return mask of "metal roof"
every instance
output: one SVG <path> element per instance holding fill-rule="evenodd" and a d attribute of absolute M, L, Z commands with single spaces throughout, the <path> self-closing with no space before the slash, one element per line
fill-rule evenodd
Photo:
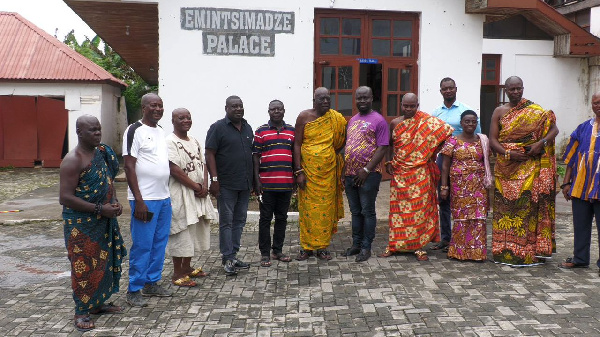
<path fill-rule="evenodd" d="M 117 86 L 126 87 L 125 83 L 112 75 L 108 72 L 16 13 L 0 12 L 0 80 L 48 82 L 58 81 L 65 82 L 98 82 L 111 84 Z"/>

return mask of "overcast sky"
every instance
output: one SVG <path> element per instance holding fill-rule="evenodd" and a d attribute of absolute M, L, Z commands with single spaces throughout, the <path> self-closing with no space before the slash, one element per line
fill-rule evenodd
<path fill-rule="evenodd" d="M 87 35 L 90 39 L 96 35 L 79 16 L 68 6 L 61 0 L 0 0 L 0 11 L 9 12 L 16 12 L 53 36 L 55 36 L 62 42 L 65 35 L 74 28 L 75 34 L 80 43 Z"/>

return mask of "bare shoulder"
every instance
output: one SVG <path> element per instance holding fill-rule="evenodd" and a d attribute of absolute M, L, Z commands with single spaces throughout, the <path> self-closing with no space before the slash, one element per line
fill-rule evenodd
<path fill-rule="evenodd" d="M 510 110 L 511 106 L 507 103 L 496 108 L 495 109 L 492 116 L 492 119 L 497 119 L 501 118 L 504 114 Z"/>
<path fill-rule="evenodd" d="M 308 110 L 301 111 L 298 116 L 296 122 L 298 124 L 303 125 L 307 123 L 316 119 L 315 113 L 314 109 L 306 109 Z"/>
<path fill-rule="evenodd" d="M 400 123 L 404 120 L 404 116 L 399 116 L 401 117 L 394 118 L 390 123 L 390 129 L 392 130 Z"/>
<path fill-rule="evenodd" d="M 83 158 L 77 149 L 72 149 L 74 150 L 69 151 L 62 160 L 60 167 L 60 170 L 63 171 L 65 170 L 70 172 L 81 171 L 84 166 L 83 163 Z"/>

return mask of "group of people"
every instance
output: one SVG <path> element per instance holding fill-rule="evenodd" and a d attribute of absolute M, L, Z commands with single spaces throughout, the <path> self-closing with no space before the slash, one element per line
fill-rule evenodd
<path fill-rule="evenodd" d="M 225 275 L 235 275 L 251 265 L 238 258 L 250 195 L 254 192 L 259 201 L 260 211 L 258 240 L 261 267 L 271 267 L 272 261 L 289 262 L 293 259 L 283 252 L 287 223 L 287 214 L 294 191 L 298 192 L 300 250 L 294 258 L 300 262 L 313 256 L 324 261 L 333 258 L 328 248 L 339 221 L 344 215 L 342 194 L 345 190 L 352 218 L 352 245 L 340 254 L 361 263 L 371 257 L 377 222 L 375 205 L 384 170 L 391 176 L 388 245 L 378 257 L 389 257 L 396 253 L 414 253 L 418 261 L 428 261 L 426 245 L 435 243 L 430 249 L 447 251 L 449 259 L 483 261 L 487 259 L 486 217 L 489 209 L 488 190 L 493 187 L 492 253 L 494 262 L 517 266 L 539 265 L 555 251 L 554 223 L 555 177 L 554 139 L 558 133 L 554 113 L 523 98 L 523 80 L 511 76 L 505 83 L 509 102 L 493 112 L 489 139 L 481 133 L 477 114 L 456 99 L 457 88 L 454 79 L 443 78 L 439 87 L 445 102 L 431 114 L 420 111 L 418 96 L 408 92 L 401 100 L 401 115 L 389 123 L 374 109 L 372 88 L 361 86 L 355 92 L 356 114 L 348 120 L 332 108 L 328 88 L 315 89 L 312 108 L 299 113 L 294 127 L 284 122 L 285 104 L 275 99 L 268 104 L 269 121 L 254 131 L 244 118 L 244 104 L 238 95 L 226 98 L 225 117 L 211 125 L 206 135 L 205 154 L 199 142 L 188 133 L 192 125 L 191 113 L 182 107 L 172 112 L 173 133 L 167 136 L 158 123 L 164 113 L 162 99 L 154 93 L 142 97 L 142 119 L 126 128 L 123 140 L 123 155 L 131 214 L 131 247 L 129 251 L 129 284 L 125 301 L 133 306 L 147 306 L 144 296 L 172 296 L 172 292 L 160 283 L 166 251 L 173 259 L 172 285 L 186 287 L 197 286 L 193 278 L 208 276 L 207 272 L 190 264 L 193 256 L 210 247 L 210 222 L 219 222 L 219 246 Z M 121 264 L 127 253 L 116 219 L 124 210 L 114 191 L 113 182 L 120 166 L 113 150 L 101 142 L 101 125 L 94 116 L 81 116 L 77 121 L 78 145 L 64 157 L 60 172 L 60 202 L 63 206 L 65 241 L 72 270 L 71 274 L 75 309 L 74 326 L 82 332 L 95 328 L 90 314 L 115 313 L 124 309 L 105 301 L 120 289 Z M 574 256 L 559 265 L 564 268 L 588 267 L 592 216 L 600 227 L 598 199 L 600 192 L 599 150 L 595 150 L 600 120 L 600 93 L 591 100 L 596 118 L 582 124 L 572 135 L 564 157 L 568 169 L 562 187 L 566 200 L 573 200 L 575 232 Z M 493 173 L 490 166 L 491 150 L 497 154 Z M 217 199 L 218 216 L 214 210 L 209 194 Z"/>

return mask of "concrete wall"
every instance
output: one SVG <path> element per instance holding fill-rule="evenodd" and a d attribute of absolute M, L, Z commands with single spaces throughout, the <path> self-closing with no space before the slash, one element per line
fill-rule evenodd
<path fill-rule="evenodd" d="M 555 112 L 560 133 L 557 137 L 558 150 L 565 146 L 572 131 L 582 122 L 592 116 L 591 107 L 589 101 L 589 87 L 588 62 L 587 58 L 553 58 L 553 41 L 533 41 L 484 39 L 483 50 L 484 54 L 501 54 L 501 76 L 502 82 L 510 76 L 516 75 L 522 78 L 524 82 L 524 97 L 537 103 L 546 109 L 551 109 Z"/>
<path fill-rule="evenodd" d="M 377 10 L 405 12 L 416 12 L 420 14 L 419 84 L 418 89 L 422 110 L 430 111 L 443 102 L 438 88 L 440 79 L 447 76 L 455 78 L 460 88 L 459 99 L 475 108 L 479 108 L 483 16 L 464 13 L 464 0 L 373 0 L 369 1 L 345 0 L 290 0 L 286 1 L 260 0 L 245 2 L 230 0 L 209 0 L 200 2 L 191 0 L 159 0 L 159 69 L 160 94 L 164 100 L 165 116 L 160 124 L 168 131 L 172 130 L 170 114 L 176 107 L 186 107 L 192 112 L 194 123 L 191 133 L 203 143 L 209 126 L 224 115 L 225 98 L 231 95 L 239 95 L 244 102 L 246 117 L 253 128 L 268 121 L 267 106 L 269 101 L 277 97 L 286 104 L 286 121 L 293 124 L 299 112 L 312 106 L 312 99 L 314 75 L 314 8 Z M 182 30 L 180 23 L 180 11 L 181 7 L 204 7 L 292 11 L 296 14 L 294 34 L 276 34 L 275 57 L 216 56 L 202 54 L 202 30 Z"/>
<path fill-rule="evenodd" d="M 66 83 L 31 83 L 5 82 L 0 84 L 0 95 L 38 96 L 55 97 L 64 97 L 65 107 L 69 112 L 68 123 L 68 128 L 69 150 L 75 147 L 78 141 L 75 131 L 75 122 L 78 117 L 85 114 L 89 114 L 97 117 L 101 122 L 103 129 L 102 141 L 111 146 L 121 144 L 122 140 L 117 137 L 122 137 L 125 126 L 117 124 L 120 119 L 116 112 L 116 105 L 119 101 L 120 89 L 107 84 L 88 84 Z M 120 152 L 120 146 L 114 149 Z M 117 128 L 121 128 L 120 132 Z"/>

